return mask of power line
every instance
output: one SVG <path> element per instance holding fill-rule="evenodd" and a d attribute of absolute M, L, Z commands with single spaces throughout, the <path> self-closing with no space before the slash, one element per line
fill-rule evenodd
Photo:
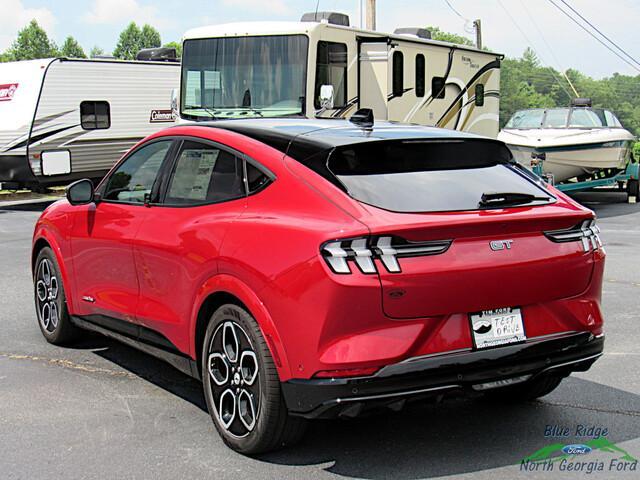
<path fill-rule="evenodd" d="M 539 34 L 551 55 L 556 64 L 560 66 L 560 72 L 569 85 L 576 97 L 580 96 L 575 87 L 571 81 L 566 74 L 560 63 L 555 55 L 553 50 L 547 41 L 545 37 L 534 18 L 531 14 L 526 6 L 526 2 L 520 0 L 520 3 Z"/>
<path fill-rule="evenodd" d="M 444 0 L 444 1 L 451 10 L 460 18 L 465 21 L 464 26 L 464 30 L 468 33 L 473 33 L 475 32 L 477 27 L 476 28 L 475 22 L 473 22 L 469 19 L 465 17 L 457 10 L 452 5 L 449 0 Z M 473 27 L 469 28 L 468 25 L 473 23 Z"/>
<path fill-rule="evenodd" d="M 640 65 L 640 63 L 617 44 L 607 36 L 587 19 L 582 15 L 565 0 L 561 0 L 563 4 L 564 4 L 582 19 L 586 23 L 590 26 L 599 34 L 614 46 L 621 52 L 635 63 Z"/>
<path fill-rule="evenodd" d="M 470 20 L 465 17 L 458 12 L 453 6 L 450 2 L 449 0 L 444 0 L 445 2 L 448 6 L 455 14 L 466 22 L 470 22 Z"/>
<path fill-rule="evenodd" d="M 635 65 L 622 56 L 589 30 L 585 26 L 579 22 L 572 16 L 564 10 L 557 4 L 552 0 L 548 0 L 550 3 L 566 16 L 577 25 L 606 48 L 613 53 L 619 58 L 636 70 L 640 72 L 640 68 Z"/>
<path fill-rule="evenodd" d="M 533 44 L 522 28 L 518 24 L 515 19 L 505 7 L 501 0 L 497 0 L 499 4 L 505 12 L 511 21 L 521 33 L 525 39 L 529 46 L 540 59 L 545 63 L 541 55 L 538 54 L 533 47 Z M 570 93 L 555 74 L 551 68 L 550 72 L 558 84 L 565 92 L 570 99 L 572 97 L 571 93 Z"/>

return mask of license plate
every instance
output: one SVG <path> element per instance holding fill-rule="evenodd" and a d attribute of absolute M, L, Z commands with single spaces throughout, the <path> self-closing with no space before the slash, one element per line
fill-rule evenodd
<path fill-rule="evenodd" d="M 522 315 L 520 308 L 514 308 L 509 307 L 470 314 L 470 319 L 473 339 L 476 349 L 480 349 L 525 341 L 526 337 L 524 330 Z"/>

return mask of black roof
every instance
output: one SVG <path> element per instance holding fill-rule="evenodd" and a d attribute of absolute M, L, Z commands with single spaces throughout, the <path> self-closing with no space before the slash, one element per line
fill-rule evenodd
<path fill-rule="evenodd" d="M 370 143 L 394 141 L 433 141 L 439 143 L 450 141 L 460 144 L 460 140 L 470 140 L 475 144 L 493 145 L 502 153 L 493 157 L 508 161 L 512 156 L 503 143 L 489 138 L 467 133 L 439 128 L 388 122 L 376 122 L 372 128 L 362 128 L 346 120 L 332 119 L 276 119 L 260 118 L 256 119 L 222 120 L 194 122 L 193 125 L 229 130 L 257 140 L 282 152 L 316 172 L 338 187 L 345 190 L 344 186 L 329 168 L 329 159 L 336 147 L 356 145 L 361 145 L 365 148 L 374 147 Z M 487 152 L 496 152 L 494 148 L 479 150 Z M 477 153 L 477 146 L 467 145 Z"/>
<path fill-rule="evenodd" d="M 346 120 L 332 119 L 276 119 L 260 118 L 256 119 L 222 120 L 194 122 L 194 125 L 225 129 L 253 138 L 281 151 L 298 160 L 340 146 L 368 142 L 389 140 L 448 139 L 483 139 L 483 137 L 468 133 L 434 127 L 386 122 L 377 122 L 369 129 L 359 127 Z"/>

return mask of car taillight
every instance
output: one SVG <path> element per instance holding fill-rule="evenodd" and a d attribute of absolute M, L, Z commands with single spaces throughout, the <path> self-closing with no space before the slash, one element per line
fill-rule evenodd
<path fill-rule="evenodd" d="M 379 237 L 363 237 L 352 239 L 338 240 L 327 242 L 321 246 L 321 252 L 330 269 L 335 273 L 342 274 L 352 274 L 350 263 L 354 263 L 362 273 L 369 274 L 378 273 L 374 260 L 379 259 L 389 273 L 400 273 L 401 269 L 398 259 L 402 258 L 441 254 L 445 252 L 451 244 L 451 240 L 420 242 L 410 242 L 395 236 L 381 236 Z"/>
<path fill-rule="evenodd" d="M 595 223 L 595 219 L 588 219 L 573 227 L 566 229 L 544 232 L 545 236 L 554 242 L 561 243 L 568 242 L 581 241 L 585 253 L 602 247 L 602 243 L 599 237 L 600 229 Z"/>

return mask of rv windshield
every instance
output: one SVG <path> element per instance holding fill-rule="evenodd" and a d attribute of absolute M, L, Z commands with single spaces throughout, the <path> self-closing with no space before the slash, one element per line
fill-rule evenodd
<path fill-rule="evenodd" d="M 182 61 L 181 97 L 181 115 L 185 118 L 196 120 L 216 118 L 240 118 L 303 115 L 304 111 L 308 38 L 303 35 L 281 35 L 277 36 L 235 37 L 185 40 Z"/>

